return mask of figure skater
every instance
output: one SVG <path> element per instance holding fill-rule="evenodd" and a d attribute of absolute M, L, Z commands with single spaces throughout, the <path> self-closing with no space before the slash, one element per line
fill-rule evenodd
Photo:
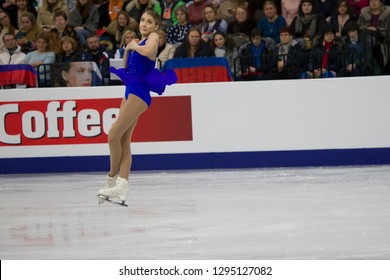
<path fill-rule="evenodd" d="M 159 36 L 155 31 L 159 30 L 160 22 L 160 16 L 152 10 L 146 10 L 143 14 L 140 21 L 139 27 L 142 37 L 141 41 L 137 39 L 132 40 L 126 47 L 123 59 L 125 68 L 117 69 L 111 67 L 110 71 L 118 76 L 122 81 L 126 87 L 125 96 L 122 101 L 118 117 L 112 126 L 108 134 L 108 141 L 110 153 L 110 170 L 106 178 L 106 187 L 99 190 L 99 195 L 107 200 L 114 198 L 121 200 L 123 205 L 127 198 L 129 190 L 129 185 L 128 180 L 132 159 L 130 145 L 131 136 L 137 123 L 138 117 L 147 110 L 151 103 L 150 91 L 154 91 L 160 95 L 164 92 L 166 85 L 170 85 L 176 82 L 177 78 L 173 70 L 169 70 L 164 74 L 155 68 L 157 51 L 159 42 Z"/>

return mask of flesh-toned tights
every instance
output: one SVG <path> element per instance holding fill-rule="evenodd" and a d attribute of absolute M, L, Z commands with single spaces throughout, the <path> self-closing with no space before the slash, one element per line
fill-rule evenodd
<path fill-rule="evenodd" d="M 108 141 L 110 153 L 110 169 L 109 176 L 113 177 L 118 174 L 119 169 L 119 177 L 128 180 L 130 169 L 132 162 L 132 158 L 130 144 L 131 137 L 140 115 L 148 109 L 147 104 L 140 98 L 130 93 L 127 100 L 123 98 L 118 116 L 111 128 L 108 135 Z"/>

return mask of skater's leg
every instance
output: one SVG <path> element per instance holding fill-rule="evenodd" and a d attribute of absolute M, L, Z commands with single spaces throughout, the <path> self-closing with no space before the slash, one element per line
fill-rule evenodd
<path fill-rule="evenodd" d="M 123 147 L 122 143 L 126 132 L 128 132 L 130 136 L 126 136 L 127 140 L 130 137 L 135 125 L 138 118 L 142 113 L 148 109 L 147 104 L 138 97 L 134 95 L 129 95 L 127 100 L 123 101 L 120 110 L 118 117 L 111 128 L 108 135 L 108 140 L 110 152 L 110 172 L 109 174 L 111 177 L 116 175 L 120 166 L 122 158 L 123 152 Z M 130 163 L 130 159 L 129 161 L 128 166 Z M 133 129 L 129 129 L 132 127 Z"/>
<path fill-rule="evenodd" d="M 138 119 L 137 119 L 126 132 L 123 136 L 121 141 L 122 147 L 122 156 L 119 169 L 119 176 L 122 178 L 128 179 L 130 170 L 131 168 L 132 161 L 131 146 L 131 139 L 132 135 L 137 123 Z"/>
<path fill-rule="evenodd" d="M 117 165 L 116 162 L 119 157 L 119 154 L 121 154 L 121 150 L 114 145 L 114 142 L 109 138 L 113 138 L 113 135 L 114 133 L 112 129 L 114 128 L 112 127 L 111 127 L 108 134 L 108 142 L 110 153 L 110 170 L 108 176 L 111 177 L 117 177 L 118 173 L 118 169 L 119 168 L 115 169 Z M 123 98 L 120 106 L 119 115 L 117 116 L 120 116 L 122 111 L 123 111 L 123 108 L 126 101 L 126 98 Z M 115 121 L 113 125 L 114 127 L 115 123 Z"/>
<path fill-rule="evenodd" d="M 110 151 L 110 161 L 111 167 L 109 176 L 115 176 L 120 168 L 120 176 L 117 178 L 115 187 L 100 189 L 98 194 L 108 198 L 118 198 L 123 201 L 126 201 L 129 189 L 128 178 L 131 161 L 130 150 L 130 139 L 136 125 L 138 118 L 148 107 L 144 101 L 138 97 L 133 95 L 129 95 L 128 99 L 122 103 L 118 117 L 109 131 L 108 139 Z"/>

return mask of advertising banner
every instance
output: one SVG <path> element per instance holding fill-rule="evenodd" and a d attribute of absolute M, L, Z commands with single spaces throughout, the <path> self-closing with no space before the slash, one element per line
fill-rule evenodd
<path fill-rule="evenodd" d="M 140 117 L 132 138 L 133 170 L 212 168 L 230 168 L 349 165 L 390 164 L 390 111 L 388 107 L 390 99 L 386 86 L 390 81 L 388 76 L 372 77 L 274 81 L 178 84 L 168 87 L 163 96 L 153 95 L 151 107 Z M 107 170 L 109 162 L 109 151 L 107 141 L 108 131 L 118 115 L 124 89 L 123 85 L 106 87 L 88 87 L 3 90 L 0 95 L 0 169 L 2 173 L 89 171 Z"/>
<path fill-rule="evenodd" d="M 63 100 L 59 101 L 51 100 L 44 100 L 0 103 L 0 146 L 31 146 L 77 144 L 94 144 L 107 143 L 107 135 L 112 124 L 118 115 L 121 102 L 120 98 L 91 100 L 87 99 Z M 175 97 L 170 96 L 154 100 L 154 106 L 140 117 L 138 126 L 134 133 L 133 142 L 168 141 L 177 141 L 192 140 L 191 107 L 191 101 L 189 96 Z"/>

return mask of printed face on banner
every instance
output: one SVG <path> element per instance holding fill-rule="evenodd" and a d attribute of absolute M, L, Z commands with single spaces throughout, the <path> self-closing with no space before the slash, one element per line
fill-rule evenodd
<path fill-rule="evenodd" d="M 63 70 L 61 74 L 63 79 L 68 87 L 72 87 L 91 86 L 92 80 L 92 73 L 93 69 L 91 63 L 79 62 L 71 62 L 68 71 Z"/>

